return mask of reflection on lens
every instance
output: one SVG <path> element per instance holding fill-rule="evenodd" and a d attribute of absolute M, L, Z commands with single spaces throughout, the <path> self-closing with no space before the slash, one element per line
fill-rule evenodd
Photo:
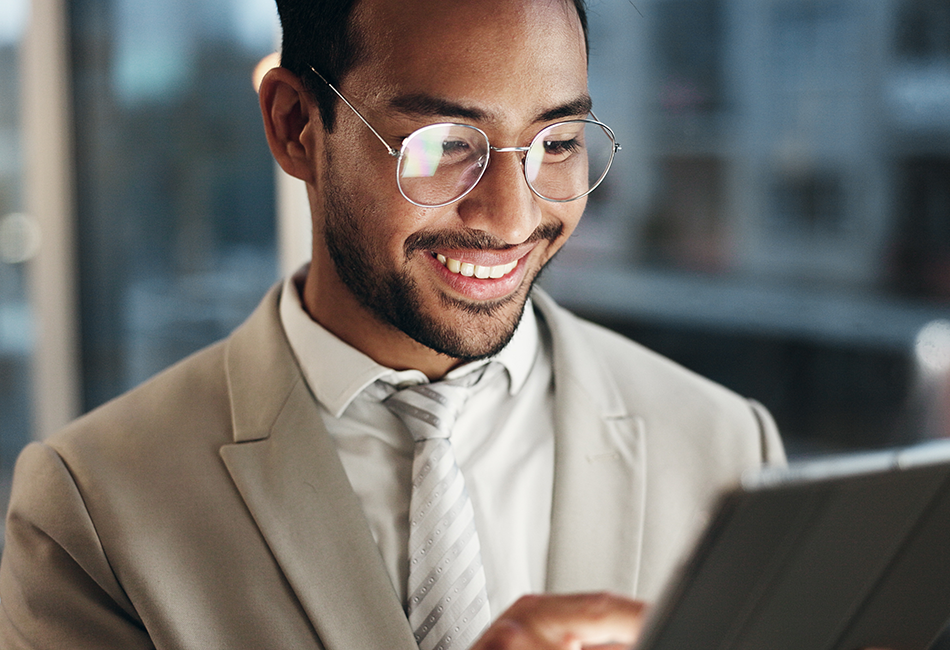
<path fill-rule="evenodd" d="M 544 150 L 543 146 L 538 146 L 532 145 L 526 153 L 524 164 L 525 175 L 527 181 L 531 187 L 535 185 L 543 163 L 544 155 Z"/>
<path fill-rule="evenodd" d="M 397 169 L 397 181 L 401 192 L 410 201 L 420 206 L 437 207 L 453 202 L 472 189 L 484 173 L 484 163 L 488 154 L 488 138 L 477 128 L 460 124 L 435 124 L 420 129 L 412 133 L 403 143 Z"/>
<path fill-rule="evenodd" d="M 451 129 L 451 125 L 436 125 L 431 128 L 407 138 L 403 145 L 403 158 L 400 174 L 402 178 L 431 177 L 436 174 L 441 162 L 443 149 L 443 143 Z"/>

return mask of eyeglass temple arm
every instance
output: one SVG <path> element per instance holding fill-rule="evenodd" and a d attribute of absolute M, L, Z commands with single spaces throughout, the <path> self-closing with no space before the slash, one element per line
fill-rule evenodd
<path fill-rule="evenodd" d="M 345 96 L 320 74 L 315 68 L 309 66 L 312 71 L 341 99 L 374 134 L 386 148 L 389 154 L 394 157 L 398 157 L 399 151 L 390 146 L 385 140 L 354 106 L 347 100 Z"/>
<path fill-rule="evenodd" d="M 600 121 L 596 115 L 591 109 L 590 113 L 591 117 L 597 122 L 601 124 L 601 126 L 606 128 L 610 136 L 613 140 L 613 147 L 614 153 L 619 152 L 622 148 L 620 144 L 617 140 L 612 130 Z M 608 167 L 609 170 L 609 164 Z"/>

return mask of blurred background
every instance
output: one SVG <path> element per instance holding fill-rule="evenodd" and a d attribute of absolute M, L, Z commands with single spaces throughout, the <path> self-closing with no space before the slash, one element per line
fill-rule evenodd
<path fill-rule="evenodd" d="M 944 435 L 949 431 L 950 309 L 950 4 L 945 0 L 590 0 L 591 88 L 598 117 L 612 126 L 624 147 L 604 185 L 592 195 L 583 225 L 541 281 L 561 302 L 766 405 L 775 415 L 793 456 L 892 446 Z M 3 0 L 0 4 L 0 506 L 5 504 L 11 468 L 19 449 L 227 333 L 246 316 L 271 284 L 306 258 L 308 227 L 301 187 L 276 173 L 260 125 L 251 72 L 278 40 L 276 12 L 270 0 Z"/>

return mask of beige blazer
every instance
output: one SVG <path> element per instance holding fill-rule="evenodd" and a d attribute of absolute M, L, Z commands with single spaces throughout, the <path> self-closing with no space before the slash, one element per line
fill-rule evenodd
<path fill-rule="evenodd" d="M 142 386 L 87 415 L 50 440 L 28 446 L 18 461 L 0 571 L 0 648 L 252 650 L 256 649 L 415 650 L 412 634 L 356 499 L 278 321 L 276 287 L 249 319 L 226 340 L 192 356 Z M 556 461 L 547 589 L 556 592 L 606 589 L 653 599 L 702 523 L 714 494 L 748 468 L 783 456 L 775 425 L 761 408 L 608 331 L 577 319 L 537 291 L 533 301 L 553 340 L 556 401 Z"/>

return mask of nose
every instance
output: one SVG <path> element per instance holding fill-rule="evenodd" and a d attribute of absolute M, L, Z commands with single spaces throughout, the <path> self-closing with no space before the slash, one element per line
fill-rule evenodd
<path fill-rule="evenodd" d="M 467 227 L 487 232 L 511 245 L 519 244 L 528 239 L 541 223 L 542 215 L 538 198 L 527 185 L 522 166 L 523 148 L 512 147 L 504 149 L 493 149 L 485 173 L 478 184 L 460 203 L 458 209 L 460 216 Z"/>

